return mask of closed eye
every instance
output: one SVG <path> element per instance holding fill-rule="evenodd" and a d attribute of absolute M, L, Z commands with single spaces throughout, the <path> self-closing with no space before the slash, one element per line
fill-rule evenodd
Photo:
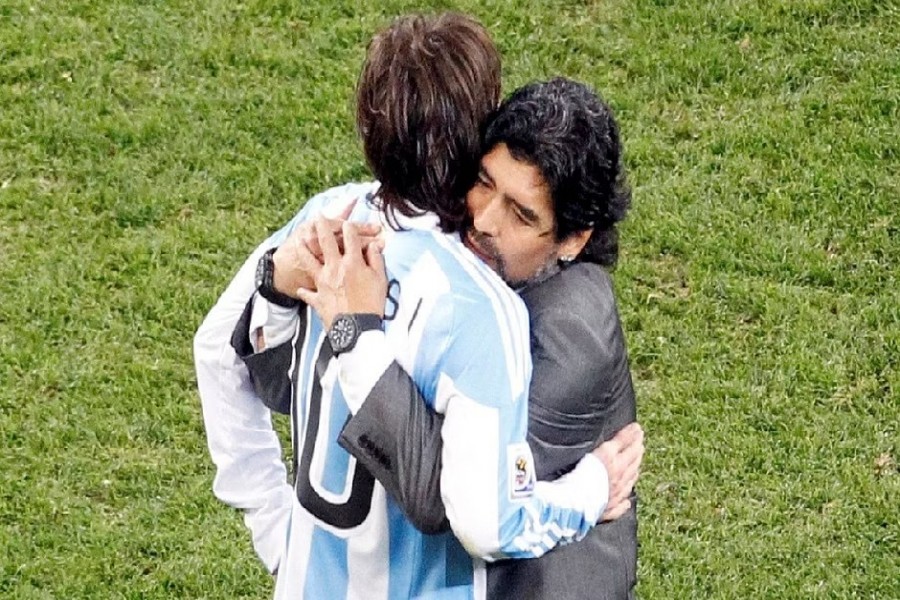
<path fill-rule="evenodd" d="M 523 215 L 521 211 L 517 208 L 513 208 L 513 212 L 517 220 L 522 224 L 527 226 L 531 226 L 533 225 L 532 221 L 528 220 L 525 215 Z"/>
<path fill-rule="evenodd" d="M 534 211 L 518 202 L 515 199 L 507 197 L 510 207 L 516 218 L 523 224 L 530 227 L 535 227 L 539 225 L 540 219 L 538 215 Z"/>

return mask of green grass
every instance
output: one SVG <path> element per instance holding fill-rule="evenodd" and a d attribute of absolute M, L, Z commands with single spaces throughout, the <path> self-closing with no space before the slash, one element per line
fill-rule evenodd
<path fill-rule="evenodd" d="M 561 73 L 593 83 L 615 107 L 622 123 L 634 196 L 616 280 L 649 447 L 641 484 L 640 596 L 646 598 L 900 598 L 900 233 L 900 6 L 893 0 L 414 2 L 386 1 L 365 9 L 352 2 L 6 0 L 0 7 L 0 484 L 0 597 L 17 598 L 265 598 L 272 580 L 257 563 L 238 514 L 214 501 L 192 365 L 190 340 L 201 319 L 252 246 L 293 214 L 311 193 L 338 182 L 367 177 L 352 128 L 351 94 L 367 38 L 390 16 L 418 7 L 456 8 L 474 13 L 490 27 L 504 54 L 505 88 Z"/>

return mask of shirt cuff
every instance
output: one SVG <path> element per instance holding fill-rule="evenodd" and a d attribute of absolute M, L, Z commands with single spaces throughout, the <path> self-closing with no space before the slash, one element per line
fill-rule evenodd
<path fill-rule="evenodd" d="M 578 486 L 583 488 L 587 493 L 588 502 L 585 506 L 585 517 L 589 522 L 597 523 L 605 510 L 609 499 L 609 478 L 607 470 L 602 461 L 592 453 L 588 453 L 580 460 L 576 466 L 566 477 L 578 482 Z"/>
<path fill-rule="evenodd" d="M 339 372 L 338 377 L 342 393 L 351 413 L 356 414 L 375 385 L 393 361 L 393 353 L 389 347 L 384 332 L 379 330 L 370 330 L 362 333 L 357 340 L 356 345 L 350 350 L 338 355 Z"/>
<path fill-rule="evenodd" d="M 261 329 L 264 341 L 264 349 L 276 347 L 290 340 L 294 334 L 299 316 L 298 309 L 293 307 L 284 307 L 271 303 L 256 292 L 253 298 L 253 305 L 249 328 L 249 340 L 255 352 L 260 352 L 259 341 L 259 333 Z"/>

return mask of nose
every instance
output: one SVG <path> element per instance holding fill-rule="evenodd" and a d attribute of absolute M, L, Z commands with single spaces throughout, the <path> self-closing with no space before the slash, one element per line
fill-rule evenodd
<path fill-rule="evenodd" d="M 484 194 L 471 205 L 473 222 L 474 228 L 481 233 L 490 236 L 495 236 L 499 233 L 502 215 L 500 208 L 501 203 L 498 196 L 491 194 Z"/>

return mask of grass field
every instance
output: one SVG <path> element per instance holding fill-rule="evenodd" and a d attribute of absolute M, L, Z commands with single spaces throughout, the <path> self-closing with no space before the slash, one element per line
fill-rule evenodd
<path fill-rule="evenodd" d="M 613 104 L 623 126 L 635 206 L 623 230 L 623 256 L 615 276 L 648 442 L 641 506 L 640 596 L 644 598 L 899 598 L 900 594 L 900 219 L 900 7 L 895 0 L 669 0 L 424 2 L 276 1 L 3 0 L 0 8 L 0 598 L 267 598 L 272 580 L 256 561 L 239 515 L 214 501 L 192 365 L 191 340 L 195 328 L 251 247 L 291 216 L 310 194 L 332 184 L 367 177 L 351 124 L 351 94 L 367 38 L 391 16 L 417 8 L 456 8 L 475 14 L 490 27 L 503 53 L 506 88 L 560 73 L 592 83 Z"/>

